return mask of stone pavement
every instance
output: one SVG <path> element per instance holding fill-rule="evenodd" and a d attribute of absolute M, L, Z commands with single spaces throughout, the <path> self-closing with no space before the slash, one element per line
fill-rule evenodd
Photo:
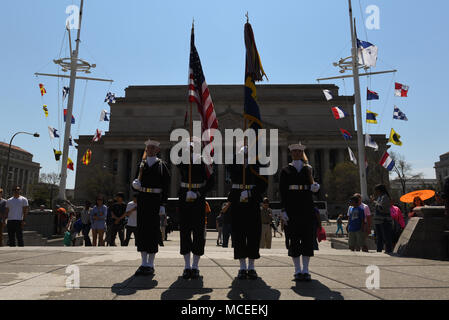
<path fill-rule="evenodd" d="M 253 281 L 247 280 L 240 281 L 235 279 L 240 264 L 234 260 L 232 248 L 216 247 L 216 232 L 208 232 L 206 252 L 200 262 L 201 276 L 198 280 L 183 280 L 180 276 L 183 270 L 184 262 L 179 253 L 179 234 L 175 232 L 170 234 L 165 246 L 161 247 L 156 259 L 156 274 L 152 277 L 136 277 L 132 276 L 140 263 L 140 256 L 134 246 L 126 247 L 50 247 L 0 248 L 0 299 L 70 299 L 97 300 L 148 299 L 156 300 L 175 299 L 195 299 L 205 300 L 230 299 L 234 300 L 245 299 L 257 300 L 262 299 L 303 300 L 308 299 L 333 300 L 348 299 L 353 300 L 398 299 L 417 300 L 426 299 L 445 300 L 449 299 L 449 261 L 438 261 L 395 257 L 375 252 L 361 253 L 332 249 L 328 241 L 320 244 L 320 249 L 311 260 L 310 269 L 313 280 L 308 283 L 292 281 L 293 275 L 293 265 L 284 246 L 284 238 L 273 238 L 273 249 L 261 249 L 261 259 L 256 262 L 256 268 L 261 279 Z M 367 269 L 372 264 L 380 269 L 380 288 L 373 290 L 366 289 Z M 71 273 L 67 273 L 69 264 L 79 267 L 80 289 L 67 288 L 66 282 Z"/>

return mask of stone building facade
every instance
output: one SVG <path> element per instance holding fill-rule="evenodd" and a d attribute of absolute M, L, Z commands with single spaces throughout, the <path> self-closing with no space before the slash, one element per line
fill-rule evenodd
<path fill-rule="evenodd" d="M 440 190 L 442 190 L 444 182 L 444 178 L 448 176 L 449 176 L 449 152 L 440 156 L 440 161 L 436 162 L 434 168 L 435 168 L 436 176 L 437 181 L 440 188 Z"/>
<path fill-rule="evenodd" d="M 8 189 L 11 190 L 13 186 L 18 185 L 22 186 L 22 195 L 29 197 L 31 191 L 29 187 L 32 184 L 37 183 L 39 178 L 40 164 L 32 161 L 33 155 L 27 151 L 17 146 L 11 146 L 8 182 Z M 5 175 L 8 155 L 9 144 L 7 143 L 0 142 L 0 175 L 2 183 Z M 8 195 L 11 195 L 11 192 L 7 192 Z"/>
<path fill-rule="evenodd" d="M 109 130 L 99 142 L 93 143 L 92 136 L 80 136 L 77 141 L 78 151 L 75 191 L 75 199 L 80 200 L 96 196 L 86 194 L 83 182 L 91 174 L 94 167 L 100 167 L 114 174 L 116 184 L 129 193 L 130 185 L 136 174 L 139 161 L 144 149 L 144 141 L 151 138 L 161 142 L 161 158 L 169 161 L 170 149 L 176 142 L 169 141 L 172 130 L 184 127 L 184 118 L 188 103 L 186 86 L 131 86 L 125 89 L 125 97 L 117 98 L 116 104 L 110 104 L 111 112 Z M 353 96 L 338 96 L 338 86 L 332 85 L 257 85 L 257 92 L 263 127 L 267 129 L 278 129 L 279 146 L 278 151 L 280 168 L 290 163 L 288 145 L 300 141 L 307 146 L 306 153 L 315 171 L 316 180 L 322 184 L 322 191 L 320 197 L 324 198 L 326 187 L 324 183 L 326 174 L 338 163 L 348 159 L 348 146 L 357 154 L 356 132 L 354 127 Z M 244 90 L 242 85 L 209 85 L 210 90 L 219 124 L 219 128 L 224 138 L 224 129 L 243 128 L 243 113 Z M 209 196 L 218 197 L 226 196 L 230 186 L 227 182 L 227 173 L 224 165 L 218 165 L 216 169 L 217 173 L 216 186 Z M 268 177 L 269 185 L 267 195 L 270 199 L 279 200 L 279 169 L 276 174 Z M 175 166 L 171 164 L 171 188 L 170 197 L 175 197 L 179 184 L 179 173 Z M 348 114 L 348 118 L 336 121 L 331 112 L 331 106 L 339 106 Z M 92 163 L 88 166 L 82 165 L 82 157 L 87 148 L 92 150 Z M 343 138 L 339 128 L 347 129 L 355 139 L 347 143 Z M 387 139 L 383 136 L 374 136 L 381 150 L 385 150 Z M 335 98 L 331 101 L 326 101 L 322 89 L 331 90 Z M 199 120 L 199 116 L 194 105 L 194 120 Z"/>

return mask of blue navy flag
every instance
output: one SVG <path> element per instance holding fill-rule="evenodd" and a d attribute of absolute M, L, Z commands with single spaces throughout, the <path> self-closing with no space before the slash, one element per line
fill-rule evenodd
<path fill-rule="evenodd" d="M 367 100 L 379 100 L 379 96 L 378 93 L 375 92 L 370 90 L 367 87 Z"/>
<path fill-rule="evenodd" d="M 115 94 L 114 94 L 110 92 L 108 92 L 104 101 L 105 102 L 111 103 L 115 103 L 116 101 Z"/>
<path fill-rule="evenodd" d="M 408 119 L 404 113 L 396 106 L 395 105 L 394 110 L 393 119 L 400 120 L 408 121 Z"/>

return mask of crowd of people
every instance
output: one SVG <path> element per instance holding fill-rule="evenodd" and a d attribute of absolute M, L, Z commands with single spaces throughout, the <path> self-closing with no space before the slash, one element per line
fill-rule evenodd
<path fill-rule="evenodd" d="M 254 262 L 260 258 L 260 248 L 271 248 L 272 232 L 285 237 L 285 245 L 293 262 L 295 281 L 310 281 L 309 263 L 318 247 L 317 239 L 323 239 L 325 233 L 321 225 L 320 214 L 313 201 L 313 193 L 319 192 L 320 186 L 314 179 L 314 175 L 305 152 L 306 147 L 300 143 L 289 145 L 292 162 L 281 169 L 279 188 L 282 209 L 279 217 L 274 216 L 268 199 L 263 197 L 269 181 L 259 174 L 259 165 L 248 164 L 248 148 L 244 146 L 237 155 L 243 155 L 244 163 L 227 165 L 232 187 L 217 219 L 218 240 L 217 245 L 228 247 L 231 236 L 234 258 L 241 264 L 236 278 L 253 280 L 258 278 Z M 156 156 L 160 151 L 158 142 L 151 139 L 145 142 L 146 148 L 132 185 L 135 192 L 130 202 L 126 203 L 124 193 L 118 192 L 112 200 L 105 201 L 103 195 L 98 195 L 93 204 L 86 202 L 82 210 L 74 210 L 72 206 L 56 208 L 58 232 L 65 232 L 65 245 L 75 245 L 77 234 L 82 233 L 85 246 L 116 246 L 117 234 L 121 246 L 127 246 L 133 234 L 137 251 L 141 254 L 142 262 L 136 272 L 135 276 L 146 276 L 155 274 L 154 263 L 159 246 L 163 246 L 168 232 L 168 218 L 166 210 L 170 180 L 170 172 L 165 161 Z M 197 140 L 189 138 L 186 147 L 190 152 L 191 165 L 178 164 L 181 178 L 178 193 L 180 252 L 184 259 L 183 279 L 196 279 L 200 276 L 199 263 L 205 249 L 207 213 L 211 211 L 205 197 L 215 183 L 214 173 L 209 173 L 203 161 L 196 161 L 202 156 L 194 153 Z M 405 226 L 402 212 L 394 203 L 385 185 L 376 185 L 368 204 L 363 203 L 361 195 L 357 194 L 351 197 L 346 230 L 349 235 L 349 248 L 355 251 L 368 251 L 367 238 L 373 228 L 376 237 L 377 251 L 391 253 L 400 233 Z M 2 226 L 6 216 L 10 246 L 14 246 L 16 237 L 20 247 L 24 245 L 22 231 L 28 211 L 28 200 L 20 195 L 20 187 L 15 187 L 14 196 L 6 201 L 0 199 L 0 208 L 2 216 Z M 338 216 L 338 232 L 344 232 L 342 216 Z M 422 199 L 415 199 L 414 206 L 422 206 Z M 443 203 L 441 195 L 437 195 L 436 202 Z M 413 207 L 408 217 L 413 217 Z M 445 185 L 449 188 L 449 178 Z M 283 232 L 277 231 L 280 225 Z"/>

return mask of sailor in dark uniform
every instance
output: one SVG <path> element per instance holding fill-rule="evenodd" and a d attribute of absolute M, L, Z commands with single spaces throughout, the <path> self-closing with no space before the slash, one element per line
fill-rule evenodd
<path fill-rule="evenodd" d="M 267 179 L 259 174 L 259 165 L 255 164 L 247 164 L 247 147 L 242 147 L 240 153 L 244 153 L 245 165 L 245 183 L 243 186 L 243 164 L 233 164 L 228 166 L 229 171 L 232 184 L 232 188 L 228 196 L 228 200 L 231 204 L 230 208 L 232 220 L 232 241 L 234 249 L 234 259 L 240 260 L 240 268 L 237 279 L 251 279 L 253 280 L 258 278 L 254 265 L 255 259 L 260 259 L 259 249 L 261 234 L 261 224 L 260 205 L 263 199 L 263 195 L 267 188 Z M 248 257 L 248 265 L 246 260 Z"/>
<path fill-rule="evenodd" d="M 185 268 L 183 274 L 183 279 L 195 279 L 199 277 L 199 268 L 198 266 L 200 258 L 204 253 L 205 241 L 205 200 L 207 192 L 213 188 L 214 182 L 214 176 L 212 172 L 208 173 L 206 165 L 202 160 L 201 155 L 193 152 L 198 148 L 194 148 L 195 144 L 202 144 L 198 137 L 193 137 L 192 142 L 186 141 L 187 149 L 190 154 L 191 166 L 191 183 L 189 188 L 189 163 L 182 163 L 178 165 L 181 177 L 180 189 L 178 193 L 179 201 L 180 223 L 180 253 L 184 256 L 185 264 Z M 192 252 L 193 258 L 192 264 L 190 264 Z"/>
<path fill-rule="evenodd" d="M 288 146 L 293 160 L 289 165 L 282 169 L 280 177 L 280 190 L 282 210 L 281 217 L 288 226 L 290 241 L 288 250 L 288 254 L 293 260 L 295 267 L 295 281 L 310 281 L 311 279 L 308 268 L 310 259 L 314 254 L 313 240 L 314 234 L 314 203 L 312 193 L 318 191 L 320 187 L 313 179 L 313 168 L 308 164 L 308 160 L 304 151 L 306 147 L 300 143 Z M 300 257 L 302 255 L 302 268 L 301 270 Z"/>
<path fill-rule="evenodd" d="M 155 255 L 158 251 L 158 245 L 161 237 L 160 230 L 160 219 L 159 214 L 165 212 L 165 206 L 167 202 L 169 188 L 170 176 L 169 171 L 165 162 L 156 156 L 160 151 L 159 147 L 160 143 L 153 140 L 149 140 L 145 142 L 146 147 L 145 152 L 135 179 L 132 184 L 133 189 L 138 192 L 137 201 L 137 229 L 136 240 L 137 251 L 141 253 L 142 263 L 134 275 L 150 275 L 154 274 L 154 263 Z"/>

